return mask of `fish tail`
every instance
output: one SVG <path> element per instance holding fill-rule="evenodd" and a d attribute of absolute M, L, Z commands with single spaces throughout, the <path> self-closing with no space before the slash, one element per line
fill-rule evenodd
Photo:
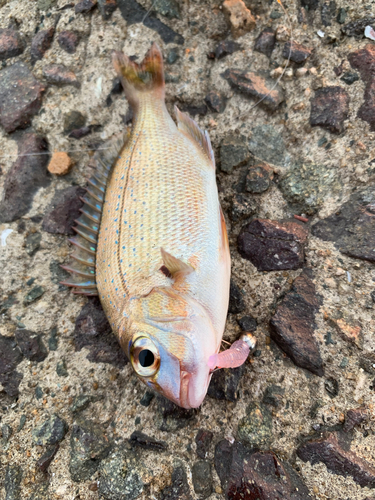
<path fill-rule="evenodd" d="M 112 58 L 115 69 L 120 78 L 129 102 L 133 105 L 138 104 L 141 93 L 152 93 L 164 100 L 164 74 L 162 53 L 158 45 L 154 42 L 140 64 L 133 61 L 127 56 L 121 52 L 114 52 Z"/>

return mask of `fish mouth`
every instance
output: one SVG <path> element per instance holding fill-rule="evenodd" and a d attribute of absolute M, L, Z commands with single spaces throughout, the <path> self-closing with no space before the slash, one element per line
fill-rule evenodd
<path fill-rule="evenodd" d="M 212 373 L 208 373 L 207 379 L 203 384 L 202 390 L 197 393 L 195 385 L 197 382 L 196 378 L 193 378 L 192 374 L 188 372 L 181 370 L 180 375 L 180 390 L 179 405 L 186 409 L 198 408 L 202 403 L 206 395 L 208 386 L 211 379 Z"/>

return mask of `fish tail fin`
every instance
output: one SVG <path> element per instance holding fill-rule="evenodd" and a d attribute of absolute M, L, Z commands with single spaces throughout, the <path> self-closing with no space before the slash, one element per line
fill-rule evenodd
<path fill-rule="evenodd" d="M 160 98 L 164 99 L 164 89 L 165 85 L 164 78 L 163 60 L 161 50 L 157 44 L 153 43 L 140 64 L 133 61 L 127 56 L 121 52 L 114 52 L 112 58 L 115 69 L 120 78 L 127 97 L 131 104 L 135 105 L 139 102 L 140 94 L 145 93 L 154 93 Z"/>

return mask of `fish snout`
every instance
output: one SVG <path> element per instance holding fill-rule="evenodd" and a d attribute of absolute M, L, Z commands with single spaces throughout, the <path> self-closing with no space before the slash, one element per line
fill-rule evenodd
<path fill-rule="evenodd" d="M 202 366 L 198 373 L 192 374 L 181 369 L 180 376 L 180 390 L 179 405 L 186 409 L 198 408 L 202 403 L 206 395 L 209 383 L 211 379 L 211 374 L 207 365 L 207 369 Z"/>

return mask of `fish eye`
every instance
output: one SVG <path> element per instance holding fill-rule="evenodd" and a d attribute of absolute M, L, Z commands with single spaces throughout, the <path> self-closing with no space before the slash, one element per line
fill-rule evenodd
<path fill-rule="evenodd" d="M 131 350 L 131 360 L 133 367 L 138 375 L 145 377 L 149 377 L 153 375 L 158 371 L 160 364 L 160 358 L 158 350 L 154 343 L 150 339 L 146 337 L 138 337 L 133 343 Z"/>

